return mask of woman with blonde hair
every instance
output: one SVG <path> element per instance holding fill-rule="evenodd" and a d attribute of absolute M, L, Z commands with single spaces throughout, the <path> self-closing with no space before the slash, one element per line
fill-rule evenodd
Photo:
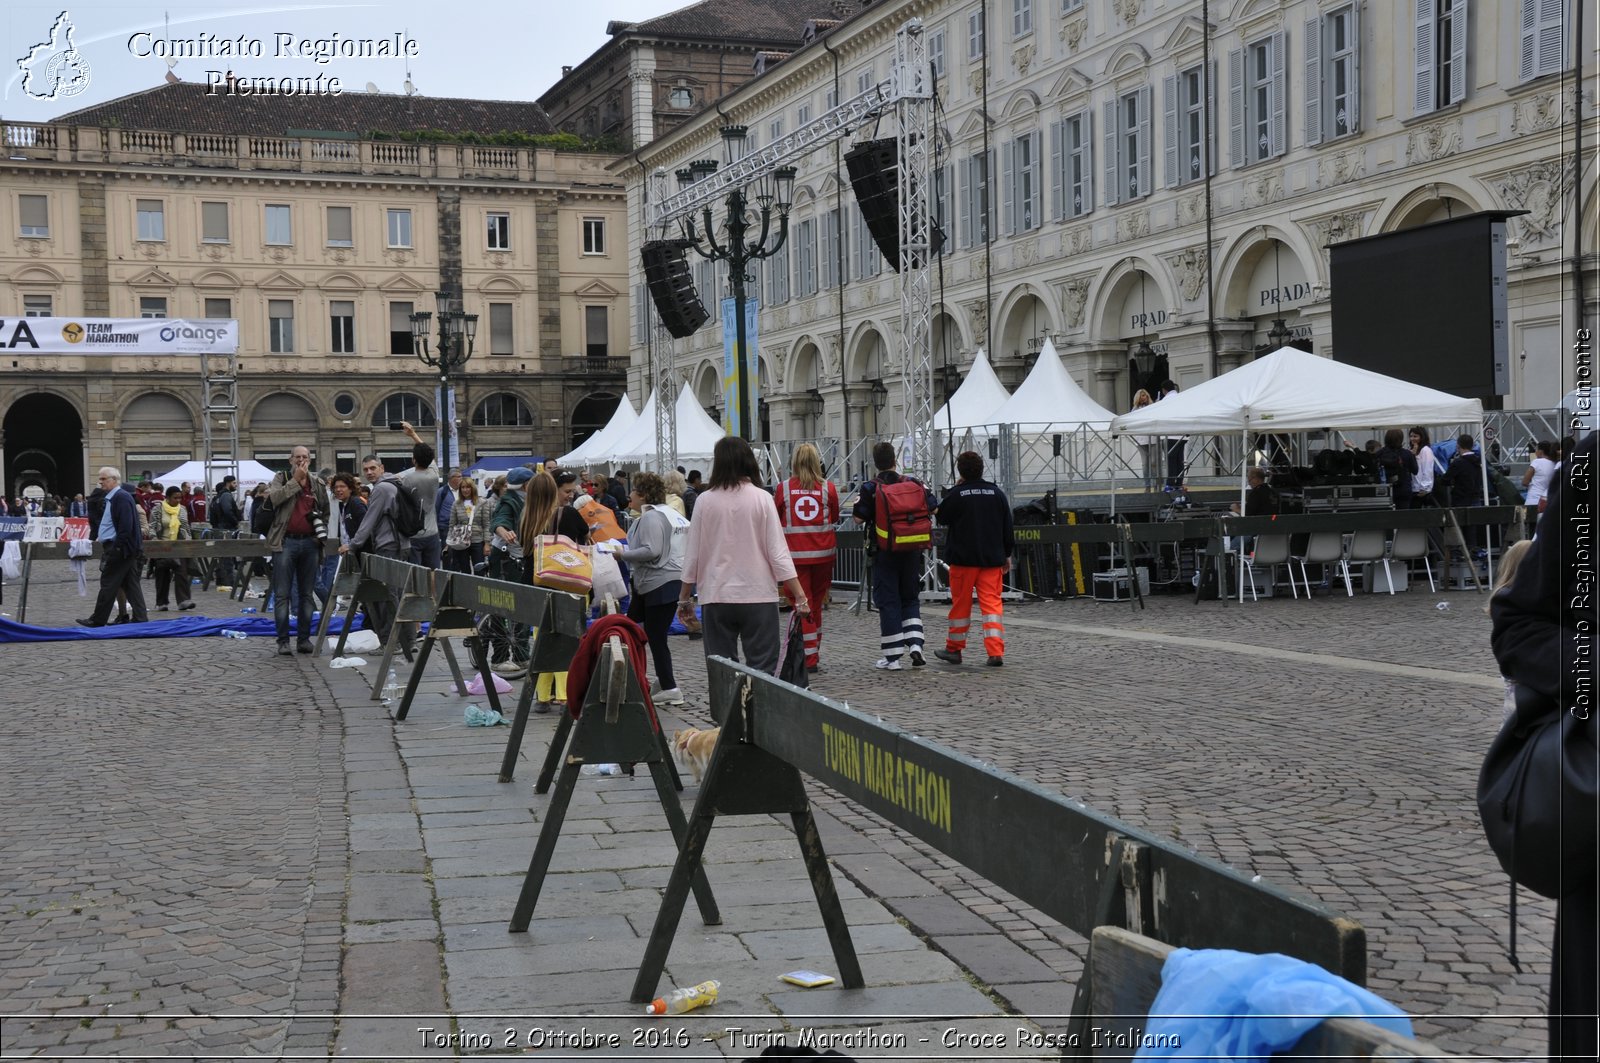
<path fill-rule="evenodd" d="M 662 477 L 665 494 L 665 505 L 681 516 L 688 517 L 688 513 L 684 497 L 687 490 L 687 482 L 684 474 L 673 469 Z"/>
<path fill-rule="evenodd" d="M 561 504 L 557 482 L 548 472 L 541 471 L 534 475 L 527 489 L 517 540 L 523 547 L 523 581 L 532 585 L 537 554 L 535 546 L 540 536 L 554 534 L 564 535 L 581 546 L 589 542 L 589 528 L 580 514 L 570 506 Z M 552 701 L 567 702 L 567 672 L 538 673 L 535 712 L 550 713 Z"/>
<path fill-rule="evenodd" d="M 782 528 L 799 582 L 811 607 L 810 613 L 802 617 L 806 667 L 814 672 L 819 669 L 822 611 L 830 591 L 836 544 L 835 528 L 840 518 L 840 503 L 836 487 L 824 477 L 820 455 L 814 444 L 803 443 L 795 451 L 791 462 L 794 475 L 776 487 L 774 496 Z"/>

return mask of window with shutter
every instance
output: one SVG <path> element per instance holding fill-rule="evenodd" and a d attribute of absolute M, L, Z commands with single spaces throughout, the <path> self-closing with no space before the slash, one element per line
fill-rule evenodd
<path fill-rule="evenodd" d="M 1119 128 L 1119 101 L 1114 100 L 1103 103 L 1104 171 L 1104 197 L 1107 205 L 1115 205 L 1127 197 L 1119 176 Z"/>
<path fill-rule="evenodd" d="M 1285 37 L 1281 32 L 1251 44 L 1230 56 L 1230 146 L 1237 152 L 1234 163 L 1236 167 L 1265 161 L 1283 153 L 1286 147 L 1286 106 Z"/>
<path fill-rule="evenodd" d="M 936 79 L 944 77 L 945 72 L 945 42 L 946 38 L 945 29 L 941 27 L 930 32 L 927 37 L 927 43 L 930 66 L 933 75 Z"/>
<path fill-rule="evenodd" d="M 1020 37 L 1032 32 L 1033 27 L 1032 18 L 1032 0 L 1012 0 L 1012 28 L 1014 37 Z"/>
<path fill-rule="evenodd" d="M 292 300 L 268 300 L 269 337 L 269 350 L 274 353 L 294 353 L 294 304 Z"/>
<path fill-rule="evenodd" d="M 202 243 L 228 243 L 230 238 L 229 214 L 227 202 L 202 202 Z"/>
<path fill-rule="evenodd" d="M 292 243 L 291 210 L 289 205 L 266 204 L 264 208 L 265 228 L 265 242 L 269 245 L 288 245 Z"/>
<path fill-rule="evenodd" d="M 1088 107 L 1064 121 L 1064 161 L 1066 169 L 1066 217 L 1075 218 L 1089 214 L 1094 209 L 1093 184 L 1093 111 Z"/>
<path fill-rule="evenodd" d="M 788 302 L 790 292 L 788 251 L 786 247 L 767 260 L 768 266 L 768 296 L 769 306 Z"/>
<path fill-rule="evenodd" d="M 24 237 L 35 238 L 48 238 L 50 234 L 49 226 L 48 197 L 42 194 L 22 194 L 18 196 L 19 220 L 19 234 Z"/>
<path fill-rule="evenodd" d="M 1205 150 L 1206 120 L 1206 84 L 1202 65 L 1195 65 L 1164 81 L 1164 105 L 1165 119 L 1164 134 L 1165 176 L 1168 187 L 1204 179 L 1207 156 L 1214 166 L 1214 133 L 1212 151 Z"/>
<path fill-rule="evenodd" d="M 489 353 L 493 355 L 514 355 L 514 322 L 513 303 L 489 303 L 490 344 Z"/>
<path fill-rule="evenodd" d="M 329 304 L 330 326 L 330 353 L 349 354 L 355 353 L 354 334 L 354 302 L 346 300 L 331 300 Z"/>
<path fill-rule="evenodd" d="M 347 206 L 329 206 L 326 211 L 327 225 L 327 247 L 353 247 L 353 231 L 352 208 Z"/>
<path fill-rule="evenodd" d="M 1519 72 L 1521 80 L 1525 81 L 1562 71 L 1566 37 L 1567 0 L 1522 0 L 1521 43 Z"/>
<path fill-rule="evenodd" d="M 1135 92 L 1136 104 L 1135 118 L 1137 135 L 1136 139 L 1137 159 L 1134 179 L 1138 196 L 1149 196 L 1152 189 L 1153 165 L 1152 161 L 1153 121 L 1152 88 L 1146 85 Z"/>
<path fill-rule="evenodd" d="M 137 237 L 138 241 L 165 242 L 164 209 L 164 201 L 160 200 L 138 199 L 136 203 Z"/>
<path fill-rule="evenodd" d="M 1014 235 L 1018 232 L 1016 158 L 1018 142 L 1014 140 L 1002 145 L 1000 157 L 1001 164 L 1000 185 L 1002 202 L 1001 207 L 1000 231 L 1008 235 Z"/>
<path fill-rule="evenodd" d="M 797 231 L 796 254 L 797 294 L 803 297 L 815 294 L 817 290 L 816 281 L 815 248 L 815 219 L 807 219 L 799 223 Z"/>
<path fill-rule="evenodd" d="M 1360 39 L 1357 5 L 1349 5 L 1305 22 L 1305 138 L 1308 146 L 1347 135 L 1359 129 L 1359 61 Z M 1417 0 L 1422 4 L 1447 3 L 1451 0 Z"/>
<path fill-rule="evenodd" d="M 389 303 L 389 353 L 393 355 L 414 355 L 410 318 L 415 305 L 410 302 L 397 302 Z"/>
<path fill-rule="evenodd" d="M 968 47 L 967 52 L 969 60 L 977 60 L 983 58 L 985 47 L 985 31 L 983 15 L 983 10 L 981 6 L 968 13 L 967 26 Z"/>

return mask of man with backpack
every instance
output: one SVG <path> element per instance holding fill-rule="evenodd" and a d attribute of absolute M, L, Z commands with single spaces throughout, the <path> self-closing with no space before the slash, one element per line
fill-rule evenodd
<path fill-rule="evenodd" d="M 908 653 L 913 667 L 924 666 L 924 638 L 919 599 L 925 560 L 924 553 L 932 546 L 932 513 L 936 505 L 934 497 L 920 481 L 899 475 L 894 444 L 884 441 L 873 446 L 873 460 L 878 476 L 864 485 L 851 513 L 871 531 L 867 549 L 872 554 L 873 593 L 879 611 L 881 656 L 875 667 L 885 670 L 902 670 L 901 657 Z"/>
<path fill-rule="evenodd" d="M 398 479 L 414 498 L 423 516 L 423 525 L 420 531 L 408 535 L 410 563 L 438 569 L 441 565 L 441 534 L 435 510 L 436 494 L 442 482 L 439 469 L 435 464 L 435 449 L 423 440 L 410 423 L 401 421 L 401 428 L 413 442 L 413 467 L 398 475 Z"/>
<path fill-rule="evenodd" d="M 421 527 L 420 506 L 398 476 L 386 473 L 382 463 L 374 454 L 363 458 L 363 474 L 371 489 L 366 513 L 350 542 L 339 547 L 340 554 L 358 554 L 366 552 L 394 559 L 404 559 L 410 551 L 409 538 L 402 529 Z M 386 602 L 372 604 L 370 618 L 374 629 L 386 642 L 393 619 L 393 607 Z"/>

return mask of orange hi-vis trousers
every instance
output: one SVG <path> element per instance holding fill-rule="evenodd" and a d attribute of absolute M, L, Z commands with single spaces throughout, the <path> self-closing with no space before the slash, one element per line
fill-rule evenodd
<path fill-rule="evenodd" d="M 1003 569 L 999 567 L 984 568 L 952 565 L 948 570 L 952 602 L 948 616 L 949 622 L 946 649 L 951 652 L 961 652 L 966 646 L 972 607 L 972 597 L 975 589 L 980 610 L 984 648 L 988 657 L 1003 657 L 1005 651 L 1002 597 Z"/>

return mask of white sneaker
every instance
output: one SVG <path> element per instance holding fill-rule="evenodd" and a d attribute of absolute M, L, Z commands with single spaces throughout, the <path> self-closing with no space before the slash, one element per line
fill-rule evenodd
<path fill-rule="evenodd" d="M 491 665 L 491 671 L 495 674 L 508 679 L 520 678 L 526 674 L 527 670 L 526 664 L 520 664 L 510 660 Z"/>
<path fill-rule="evenodd" d="M 653 703 L 660 705 L 683 705 L 685 700 L 679 688 L 659 689 L 658 683 L 652 682 L 652 696 Z"/>
<path fill-rule="evenodd" d="M 899 659 L 880 658 L 876 663 L 875 668 L 882 670 L 902 670 L 902 665 Z"/>
<path fill-rule="evenodd" d="M 926 662 L 921 648 L 914 648 L 909 651 L 909 656 L 913 667 L 920 667 L 925 666 Z"/>

